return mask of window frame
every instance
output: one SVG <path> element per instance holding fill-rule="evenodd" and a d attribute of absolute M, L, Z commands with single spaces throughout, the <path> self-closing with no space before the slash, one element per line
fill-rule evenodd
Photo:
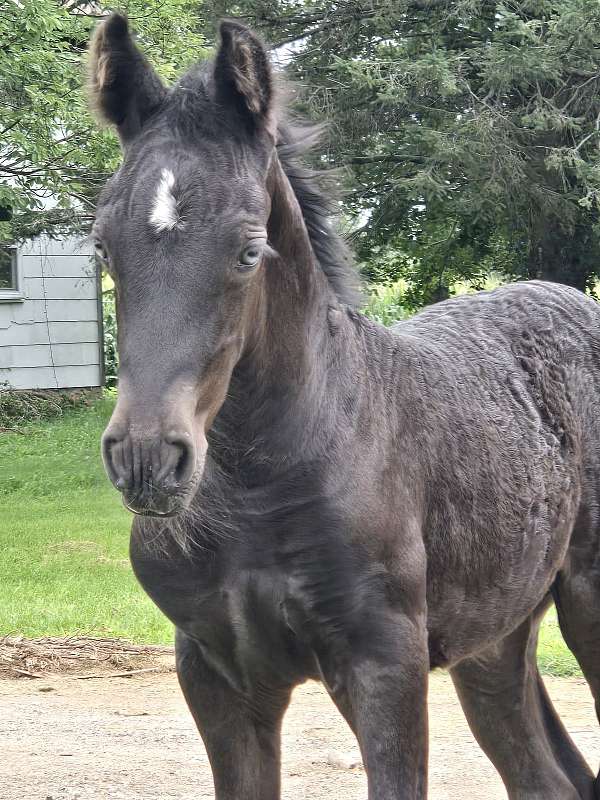
<path fill-rule="evenodd" d="M 24 301 L 23 289 L 22 270 L 21 256 L 17 245 L 1 245 L 2 249 L 11 250 L 11 258 L 14 282 L 15 286 L 9 289 L 5 288 L 0 288 L 0 303 L 20 302 Z"/>

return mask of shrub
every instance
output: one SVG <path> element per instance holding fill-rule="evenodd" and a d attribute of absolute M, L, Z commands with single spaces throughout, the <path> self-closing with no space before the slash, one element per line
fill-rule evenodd
<path fill-rule="evenodd" d="M 403 299 L 406 288 L 405 282 L 401 280 L 394 283 L 371 284 L 368 288 L 369 294 L 368 302 L 364 310 L 365 314 L 375 321 L 387 326 L 392 325 L 393 323 L 408 317 L 411 313 L 403 306 Z"/>
<path fill-rule="evenodd" d="M 105 386 L 109 388 L 113 388 L 117 386 L 118 364 L 117 339 L 117 329 L 114 288 L 103 289 L 102 297 L 104 344 Z"/>
<path fill-rule="evenodd" d="M 34 421 L 54 418 L 62 415 L 65 410 L 90 405 L 98 396 L 98 390 L 14 390 L 5 382 L 1 382 L 0 387 L 0 432 L 19 432 L 20 427 Z"/>

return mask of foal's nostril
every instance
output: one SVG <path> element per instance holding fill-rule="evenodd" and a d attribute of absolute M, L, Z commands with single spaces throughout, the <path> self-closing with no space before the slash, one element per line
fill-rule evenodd
<path fill-rule="evenodd" d="M 101 451 L 105 469 L 110 480 L 120 490 L 124 485 L 124 479 L 122 473 L 122 466 L 120 470 L 115 462 L 115 448 L 120 444 L 120 440 L 109 434 L 105 434 L 102 438 L 101 445 Z"/>
<path fill-rule="evenodd" d="M 165 445 L 170 451 L 167 458 L 167 462 L 169 466 L 169 471 L 176 486 L 182 486 L 188 483 L 193 475 L 195 467 L 195 450 L 188 436 L 177 434 L 172 434 L 165 437 Z"/>
<path fill-rule="evenodd" d="M 107 474 L 114 486 L 125 494 L 135 496 L 139 499 L 144 497 L 153 498 L 152 503 L 161 494 L 171 494 L 187 486 L 193 477 L 196 466 L 196 451 L 190 434 L 175 432 L 162 438 L 150 439 L 132 438 L 131 434 L 112 429 L 106 432 L 102 440 L 102 454 Z"/>

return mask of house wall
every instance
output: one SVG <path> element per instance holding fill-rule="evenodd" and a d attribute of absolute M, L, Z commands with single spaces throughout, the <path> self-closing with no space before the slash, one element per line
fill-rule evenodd
<path fill-rule="evenodd" d="M 18 248 L 19 289 L 23 300 L 3 300 L 0 292 L 0 384 L 7 382 L 14 389 L 95 387 L 102 385 L 101 325 L 97 269 L 92 246 L 75 237 L 67 237 L 55 240 L 40 236 Z"/>

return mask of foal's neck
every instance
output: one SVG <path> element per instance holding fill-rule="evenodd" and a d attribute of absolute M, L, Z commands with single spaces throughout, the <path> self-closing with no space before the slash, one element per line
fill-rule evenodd
<path fill-rule="evenodd" d="M 268 228 L 269 241 L 276 253 L 265 266 L 262 284 L 256 300 L 256 311 L 250 325 L 247 349 L 232 378 L 229 407 L 224 409 L 223 417 L 228 419 L 229 439 L 234 436 L 264 463 L 271 463 L 275 469 L 317 457 L 333 435 L 338 408 L 348 391 L 348 349 L 352 347 L 353 324 L 340 304 L 315 256 L 298 201 L 280 163 L 275 159 L 270 177 L 272 208 Z"/>
<path fill-rule="evenodd" d="M 268 225 L 268 236 L 278 256 L 268 264 L 264 277 L 264 284 L 261 300 L 265 307 L 266 326 L 262 332 L 260 355 L 272 369 L 282 369 L 304 385 L 310 382 L 312 373 L 323 361 L 323 346 L 328 340 L 327 315 L 329 307 L 339 305 L 324 273 L 317 262 L 299 203 L 284 170 L 276 158 L 271 169 L 271 213 Z"/>

